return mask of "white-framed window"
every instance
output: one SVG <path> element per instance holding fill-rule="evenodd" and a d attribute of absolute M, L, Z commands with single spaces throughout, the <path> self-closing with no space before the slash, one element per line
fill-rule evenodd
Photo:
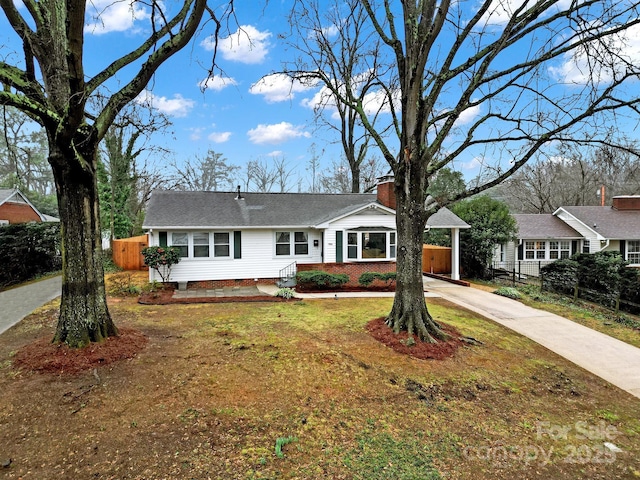
<path fill-rule="evenodd" d="M 292 232 L 288 231 L 275 231 L 275 254 L 278 256 L 291 256 L 292 254 L 298 256 L 305 256 L 309 254 L 309 237 L 307 232 L 301 231 L 296 231 Z"/>
<path fill-rule="evenodd" d="M 588 239 L 584 239 L 582 242 L 582 253 L 590 253 L 590 240 Z"/>
<path fill-rule="evenodd" d="M 196 258 L 209 257 L 210 249 L 210 237 L 208 232 L 194 232 L 192 236 L 193 240 L 193 256 Z"/>
<path fill-rule="evenodd" d="M 371 230 L 373 231 L 347 231 L 347 259 L 352 260 L 387 260 L 396 258 L 397 240 L 396 232 Z"/>
<path fill-rule="evenodd" d="M 294 251 L 295 255 L 309 255 L 309 242 L 307 232 L 294 232 Z"/>
<path fill-rule="evenodd" d="M 172 232 L 171 237 L 171 246 L 176 248 L 180 250 L 180 256 L 184 258 L 189 256 L 189 250 L 188 246 L 189 242 L 189 237 L 188 233 L 184 232 Z"/>
<path fill-rule="evenodd" d="M 214 257 L 230 257 L 231 252 L 230 243 L 230 236 L 229 232 L 214 232 L 213 236 L 214 238 Z"/>
<path fill-rule="evenodd" d="M 549 241 L 549 259 L 555 260 L 558 259 L 565 259 L 570 257 L 571 253 L 571 245 L 570 241 L 554 241 Z"/>
<path fill-rule="evenodd" d="M 627 261 L 632 264 L 640 264 L 640 240 L 631 240 L 627 242 Z"/>
<path fill-rule="evenodd" d="M 389 235 L 389 257 L 392 258 L 396 258 L 396 232 L 390 232 Z"/>
<path fill-rule="evenodd" d="M 565 259 L 571 257 L 571 241 L 567 240 L 528 240 L 524 242 L 524 259 L 536 261 L 543 260 L 552 260 Z"/>
<path fill-rule="evenodd" d="M 358 259 L 358 234 L 355 232 L 347 232 L 347 259 Z"/>
<path fill-rule="evenodd" d="M 525 260 L 544 260 L 546 257 L 546 241 L 525 241 Z"/>

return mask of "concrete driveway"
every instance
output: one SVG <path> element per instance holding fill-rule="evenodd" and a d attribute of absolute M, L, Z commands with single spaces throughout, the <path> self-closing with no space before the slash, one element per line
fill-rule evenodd
<path fill-rule="evenodd" d="M 626 343 L 557 315 L 529 307 L 517 301 L 474 288 L 457 286 L 446 282 L 425 280 L 425 285 L 429 290 L 452 302 L 482 315 L 534 341 L 614 385 L 640 398 L 640 349 Z"/>
<path fill-rule="evenodd" d="M 61 295 L 61 275 L 53 277 L 23 286 L 0 292 L 0 334 L 7 330 L 17 323 L 33 311 L 44 304 L 60 295 Z"/>

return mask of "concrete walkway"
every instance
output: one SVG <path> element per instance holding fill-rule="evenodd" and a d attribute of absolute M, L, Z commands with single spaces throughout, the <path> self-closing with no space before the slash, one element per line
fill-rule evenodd
<path fill-rule="evenodd" d="M 7 330 L 17 323 L 37 308 L 60 295 L 61 295 L 61 275 L 57 276 L 5 291 L 0 292 L 0 334 Z"/>
<path fill-rule="evenodd" d="M 557 315 L 529 307 L 517 301 L 474 288 L 461 287 L 440 281 L 426 281 L 425 286 L 432 292 L 447 300 L 480 314 L 534 341 L 614 385 L 640 398 L 640 349 Z"/>

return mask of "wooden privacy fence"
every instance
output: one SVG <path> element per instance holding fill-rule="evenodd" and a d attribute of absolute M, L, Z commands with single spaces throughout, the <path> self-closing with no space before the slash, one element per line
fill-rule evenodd
<path fill-rule="evenodd" d="M 424 272 L 438 274 L 451 274 L 451 248 L 432 245 L 423 245 L 422 256 L 422 271 Z"/>
<path fill-rule="evenodd" d="M 125 270 L 145 270 L 149 268 L 144 265 L 144 258 L 142 255 L 142 249 L 148 246 L 148 239 L 147 235 L 143 235 L 124 239 L 114 239 L 112 242 L 112 257 L 115 264 L 119 267 Z"/>

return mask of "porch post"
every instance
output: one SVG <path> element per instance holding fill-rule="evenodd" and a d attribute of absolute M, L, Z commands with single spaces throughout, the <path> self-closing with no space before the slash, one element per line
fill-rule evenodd
<path fill-rule="evenodd" d="M 451 228 L 451 247 L 452 245 L 451 254 L 451 279 L 456 280 L 460 280 L 459 269 L 459 228 Z"/>

